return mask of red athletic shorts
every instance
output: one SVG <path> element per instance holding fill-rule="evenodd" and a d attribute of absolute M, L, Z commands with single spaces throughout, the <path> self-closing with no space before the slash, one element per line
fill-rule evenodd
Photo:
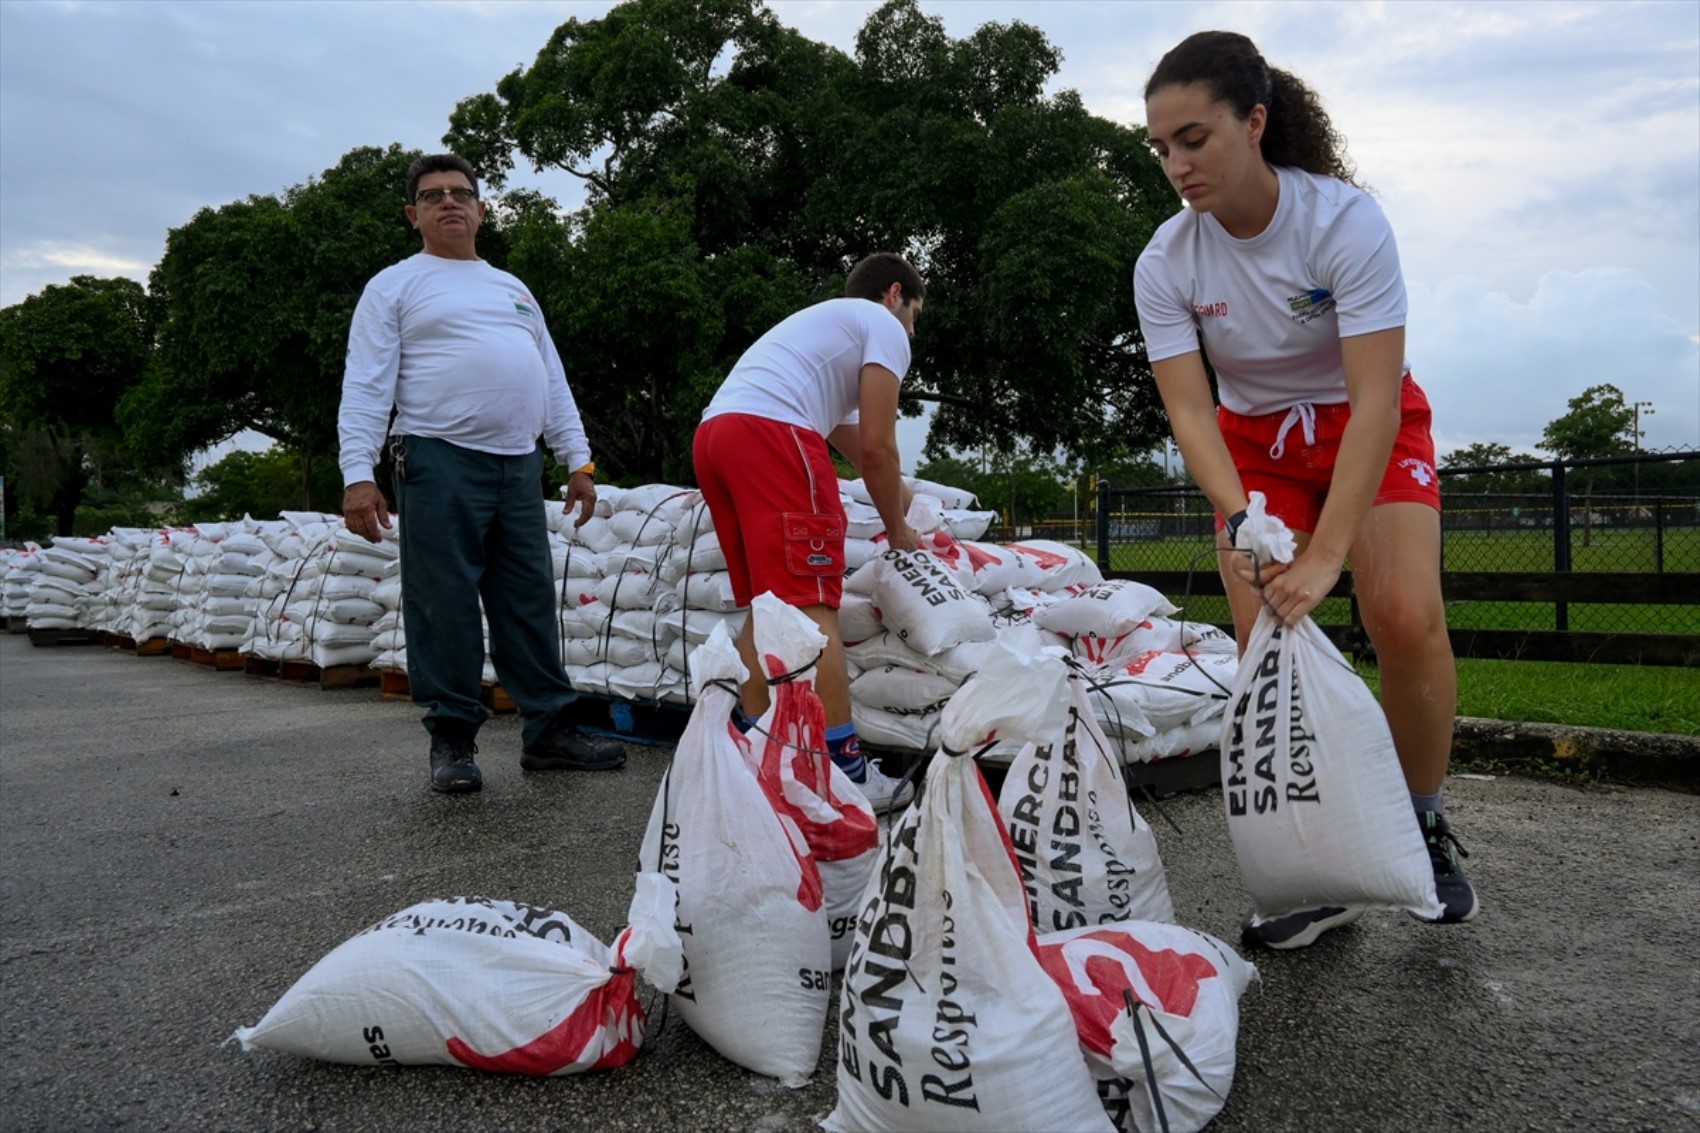
<path fill-rule="evenodd" d="M 1218 422 L 1245 491 L 1262 491 L 1267 496 L 1269 513 L 1279 516 L 1291 529 L 1314 533 L 1331 482 L 1342 435 L 1351 411 L 1348 402 L 1312 405 L 1314 439 L 1307 438 L 1303 407 L 1264 415 L 1246 416 L 1219 407 Z M 1408 373 L 1401 388 L 1401 426 L 1373 506 L 1397 502 L 1419 502 L 1440 510 L 1441 496 L 1435 469 L 1430 406 L 1425 394 Z M 1224 519 L 1218 515 L 1215 526 L 1220 530 Z"/>
<path fill-rule="evenodd" d="M 840 607 L 845 569 L 846 516 L 838 492 L 838 477 L 824 439 L 812 429 L 748 415 L 727 413 L 700 423 L 694 436 L 693 457 L 697 481 L 711 514 L 728 567 L 734 597 L 740 606 L 748 606 L 755 595 L 770 591 L 789 605 Z"/>

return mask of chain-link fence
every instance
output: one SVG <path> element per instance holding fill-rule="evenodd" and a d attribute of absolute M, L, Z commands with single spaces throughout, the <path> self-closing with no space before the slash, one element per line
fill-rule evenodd
<path fill-rule="evenodd" d="M 1549 600 L 1448 600 L 1448 622 L 1453 629 L 1700 635 L 1700 605 L 1638 602 L 1636 580 L 1619 576 L 1643 574 L 1700 574 L 1700 452 L 1684 451 L 1595 460 L 1439 470 L 1444 490 L 1442 569 L 1445 573 L 1503 572 L 1509 574 L 1591 572 L 1610 576 L 1622 589 L 1623 601 L 1557 602 Z M 1107 568 L 1137 574 L 1184 571 L 1215 575 L 1213 510 L 1196 488 L 1119 489 L 1102 484 L 1092 507 L 1090 543 L 1073 538 L 1080 525 L 1065 519 L 1020 532 L 989 532 L 1081 543 Z M 1188 616 L 1225 625 L 1231 618 L 1220 595 L 1192 598 Z M 1314 616 L 1321 625 L 1349 625 L 1354 621 L 1350 600 L 1339 598 L 1324 601 Z"/>

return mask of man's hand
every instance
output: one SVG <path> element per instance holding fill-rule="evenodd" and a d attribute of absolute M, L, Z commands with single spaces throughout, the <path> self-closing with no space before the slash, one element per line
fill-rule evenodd
<path fill-rule="evenodd" d="M 908 524 L 904 523 L 898 528 L 894 529 L 888 528 L 886 535 L 888 545 L 891 549 L 903 551 L 912 551 L 920 549 L 924 538 Z"/>
<path fill-rule="evenodd" d="M 593 515 L 597 497 L 595 479 L 587 473 L 577 472 L 570 476 L 567 487 L 566 510 L 570 513 L 576 504 L 579 508 L 579 517 L 574 523 L 575 529 L 584 526 Z"/>
<path fill-rule="evenodd" d="M 387 529 L 392 527 L 391 518 L 384 496 L 375 483 L 371 481 L 353 483 L 346 488 L 342 508 L 342 512 L 348 529 L 375 544 L 381 541 L 380 528 Z"/>

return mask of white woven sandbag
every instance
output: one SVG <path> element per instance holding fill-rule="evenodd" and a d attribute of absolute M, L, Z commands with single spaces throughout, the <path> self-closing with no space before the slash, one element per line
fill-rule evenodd
<path fill-rule="evenodd" d="M 1441 915 L 1432 870 L 1384 715 L 1370 689 L 1309 617 L 1290 629 L 1264 609 L 1253 627 L 1222 724 L 1221 745 L 1223 797 L 1241 875 L 1261 919 L 1324 906 L 1403 908 L 1429 920 Z M 1278 518 L 1266 514 L 1262 493 L 1255 493 L 1236 544 L 1267 558 L 1291 560 L 1291 536 Z"/>
<path fill-rule="evenodd" d="M 639 873 L 626 927 L 608 948 L 563 913 L 517 902 L 457 897 L 423 902 L 393 914 L 336 948 L 298 980 L 257 1024 L 234 1032 L 244 1051 L 259 1047 L 357 1066 L 435 1064 L 531 1075 L 562 1075 L 625 1065 L 642 1043 L 646 1014 L 636 994 L 637 973 L 665 993 L 676 984 L 683 957 L 672 917 L 673 887 L 664 877 Z"/>
<path fill-rule="evenodd" d="M 1218 748 L 1221 734 L 1220 722 L 1215 719 L 1199 723 L 1169 728 L 1145 737 L 1136 733 L 1118 736 L 1106 725 L 1106 734 L 1118 742 L 1123 763 L 1150 762 L 1191 756 Z"/>
<path fill-rule="evenodd" d="M 1020 735 L 1033 736 L 1011 763 L 997 802 L 1024 881 L 1031 919 L 1037 930 L 1050 931 L 1125 920 L 1173 921 L 1173 908 L 1154 835 L 1132 804 L 1118 755 L 1092 716 L 1085 689 L 1086 678 L 1077 667 L 1047 654 L 1033 663 L 1064 668 L 1068 678 L 1060 688 L 1048 680 L 1043 686 L 1066 710 L 1058 717 L 1056 704 L 1039 704 L 1031 692 L 1016 695 L 1031 706 L 1035 720 L 1016 729 Z"/>
<path fill-rule="evenodd" d="M 1154 731 L 1214 719 L 1226 708 L 1235 677 L 1242 667 L 1237 657 L 1230 654 L 1187 654 L 1153 651 L 1121 659 L 1095 670 L 1094 710 L 1102 720 L 1146 720 Z"/>
<path fill-rule="evenodd" d="M 1043 580 L 1043 572 L 1035 560 L 999 545 L 963 539 L 959 543 L 972 579 L 972 587 L 976 592 L 989 597 L 1003 594 L 1009 587 L 1033 587 Z"/>
<path fill-rule="evenodd" d="M 881 543 L 882 551 L 858 567 L 848 569 L 843 586 L 844 596 L 856 595 L 864 597 L 872 597 L 876 578 L 881 573 L 884 550 Z"/>
<path fill-rule="evenodd" d="M 1046 591 L 1055 591 L 1067 586 L 1080 584 L 1091 585 L 1104 581 L 1098 566 L 1079 549 L 1055 541 L 1043 540 L 1026 540 L 1006 545 L 1007 549 L 1023 556 L 1041 571 L 1042 578 L 1037 587 Z"/>
<path fill-rule="evenodd" d="M 870 706 L 901 712 L 943 705 L 958 689 L 960 682 L 931 672 L 887 664 L 864 668 L 862 673 L 851 683 L 850 693 L 853 700 Z"/>
<path fill-rule="evenodd" d="M 930 751 L 936 749 L 944 704 L 936 703 L 923 708 L 895 711 L 861 703 L 852 699 L 852 714 L 859 738 L 864 747 L 909 752 Z"/>
<path fill-rule="evenodd" d="M 887 666 L 898 666 L 906 669 L 937 673 L 932 659 L 915 651 L 891 632 L 883 630 L 864 640 L 844 646 L 847 659 L 855 662 L 860 669 L 866 670 Z"/>
<path fill-rule="evenodd" d="M 570 542 L 598 554 L 605 554 L 621 545 L 621 538 L 610 525 L 610 520 L 601 514 L 602 505 L 599 498 L 596 514 L 581 527 L 569 522 L 561 531 Z"/>
<path fill-rule="evenodd" d="M 378 652 L 368 643 L 331 644 L 315 641 L 306 652 L 307 658 L 321 668 L 348 666 L 367 667 L 376 656 Z"/>
<path fill-rule="evenodd" d="M 672 542 L 675 537 L 674 529 L 664 520 L 639 512 L 621 510 L 609 518 L 609 525 L 624 547 L 654 546 Z"/>
<path fill-rule="evenodd" d="M 1188 1133 L 1203 1129 L 1225 1105 L 1235 1073 L 1240 998 L 1257 972 L 1232 949 L 1212 936 L 1171 924 L 1126 922 L 1087 927 L 1039 936 L 1039 961 L 1067 998 L 1084 1053 L 1109 1117 L 1123 1133 L 1159 1129 Z"/>
<path fill-rule="evenodd" d="M 855 570 L 874 558 L 884 549 L 881 544 L 868 539 L 847 537 L 845 541 L 845 568 L 847 572 Z"/>
<path fill-rule="evenodd" d="M 569 682 L 576 691 L 598 695 L 606 695 L 608 691 L 608 679 L 610 668 L 606 663 L 598 663 L 586 666 L 566 666 Z"/>
<path fill-rule="evenodd" d="M 945 508 L 952 509 L 972 509 L 978 504 L 977 496 L 967 490 L 920 478 L 906 477 L 906 482 L 914 494 L 932 496 Z"/>
<path fill-rule="evenodd" d="M 872 541 L 885 533 L 885 524 L 877 509 L 870 504 L 852 500 L 844 503 L 846 515 L 846 535 L 848 539 Z"/>
<path fill-rule="evenodd" d="M 991 511 L 982 511 L 947 507 L 943 514 L 944 529 L 954 538 L 961 540 L 980 540 L 987 530 L 998 519 L 998 513 Z"/>
<path fill-rule="evenodd" d="M 848 643 L 863 641 L 884 632 L 884 627 L 870 596 L 846 593 L 841 600 L 838 617 L 841 639 Z"/>
<path fill-rule="evenodd" d="M 1035 610 L 1032 621 L 1041 628 L 1069 636 L 1088 634 L 1103 638 L 1112 638 L 1129 633 L 1152 615 L 1165 616 L 1178 610 L 1165 596 L 1151 587 L 1132 580 L 1114 579 L 1092 585 L 1064 600 Z"/>
<path fill-rule="evenodd" d="M 637 702 L 652 702 L 660 699 L 664 688 L 676 682 L 677 676 L 669 672 L 663 661 L 651 659 L 636 664 L 621 666 L 610 662 L 608 677 L 608 691 L 611 696 Z"/>
<path fill-rule="evenodd" d="M 824 708 L 814 686 L 814 671 L 827 640 L 812 619 L 766 592 L 752 601 L 754 645 L 770 683 L 772 706 L 761 720 L 759 780 L 776 811 L 791 820 L 806 840 L 822 877 L 833 970 L 841 969 L 848 958 L 857 911 L 876 860 L 879 836 L 875 815 L 865 795 L 831 759 L 826 745 Z"/>
<path fill-rule="evenodd" d="M 590 591 L 598 600 L 614 610 L 654 608 L 659 581 L 652 575 L 630 569 L 610 574 L 596 583 Z"/>
<path fill-rule="evenodd" d="M 920 800 L 895 821 L 865 898 L 839 1002 L 838 1107 L 821 1123 L 829 1131 L 1111 1130 L 1084 1060 L 1067 1002 L 1039 964 L 1021 881 L 986 784 L 968 753 L 989 731 L 970 713 L 965 719 L 952 704 L 946 713 L 945 748 L 931 760 Z M 993 698 L 964 689 L 970 707 L 984 707 L 1023 688 L 1026 677 L 1018 663 L 999 683 Z"/>
<path fill-rule="evenodd" d="M 694 693 L 698 699 L 658 793 L 639 855 L 642 868 L 659 870 L 678 885 L 677 921 L 684 944 L 686 966 L 672 1001 L 682 1018 L 702 1039 L 729 1060 L 795 1088 L 807 1082 L 817 1063 L 829 1001 L 831 954 L 820 874 L 800 834 L 776 813 L 756 777 L 750 741 L 730 724 L 730 711 L 747 672 L 727 631 L 721 626 L 695 654 Z"/>
<path fill-rule="evenodd" d="M 891 551 L 879 557 L 872 598 L 886 627 L 917 652 L 928 656 L 968 641 L 988 641 L 996 636 L 988 607 L 980 597 L 964 591 L 948 568 L 926 552 Z"/>
<path fill-rule="evenodd" d="M 740 609 L 733 592 L 729 573 L 723 571 L 687 574 L 677 585 L 676 591 L 685 606 L 696 609 L 729 613 Z"/>

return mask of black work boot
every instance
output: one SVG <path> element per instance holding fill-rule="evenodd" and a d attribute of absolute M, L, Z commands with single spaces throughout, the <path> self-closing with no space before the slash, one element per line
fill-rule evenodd
<path fill-rule="evenodd" d="M 520 765 L 526 771 L 557 771 L 566 770 L 597 771 L 621 769 L 627 760 L 622 744 L 586 735 L 575 724 L 558 718 L 548 732 L 537 742 L 524 748 Z"/>
<path fill-rule="evenodd" d="M 439 721 L 432 730 L 432 741 L 430 750 L 431 786 L 433 790 L 446 793 L 466 793 L 479 791 L 482 786 L 482 775 L 474 760 L 477 749 L 474 739 L 475 732 L 463 724 L 447 721 Z"/>

